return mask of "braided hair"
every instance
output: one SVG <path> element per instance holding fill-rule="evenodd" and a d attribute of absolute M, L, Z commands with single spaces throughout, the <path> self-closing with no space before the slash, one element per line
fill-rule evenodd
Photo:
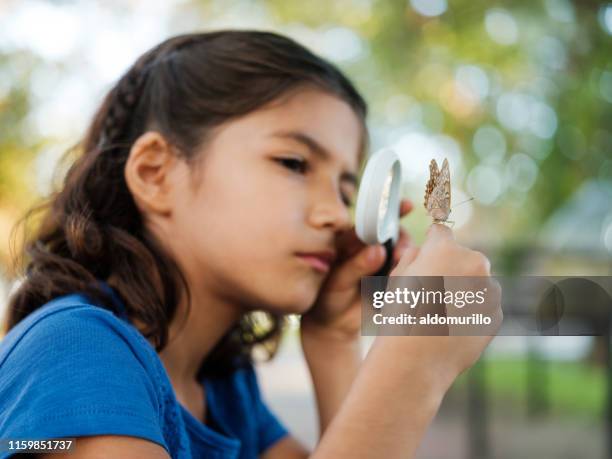
<path fill-rule="evenodd" d="M 124 179 L 124 170 L 131 146 L 148 129 L 160 132 L 186 160 L 196 159 L 196 153 L 209 138 L 213 128 L 235 117 L 242 116 L 300 87 L 313 85 L 346 101 L 364 123 L 364 143 L 368 140 L 365 128 L 366 104 L 347 78 L 335 67 L 287 37 L 264 31 L 221 30 L 212 32 L 185 34 L 170 38 L 143 54 L 121 77 L 105 96 L 84 137 L 75 148 L 78 156 L 66 173 L 60 188 L 42 204 L 26 214 L 21 223 L 27 223 L 38 211 L 42 214 L 39 226 L 24 247 L 24 270 L 20 285 L 10 297 L 6 325 L 7 331 L 29 314 L 55 297 L 74 292 L 83 293 L 105 307 L 115 311 L 116 305 L 97 281 L 103 280 L 115 290 L 126 307 L 128 316 L 139 324 L 140 330 L 160 351 L 167 345 L 168 329 L 183 294 L 191 298 L 186 280 L 175 262 L 145 228 L 142 218 Z M 282 329 L 283 317 L 269 313 L 266 327 L 258 326 L 250 312 L 214 347 L 201 368 L 206 375 L 226 371 L 250 360 L 253 346 L 263 344 L 273 356 Z"/>

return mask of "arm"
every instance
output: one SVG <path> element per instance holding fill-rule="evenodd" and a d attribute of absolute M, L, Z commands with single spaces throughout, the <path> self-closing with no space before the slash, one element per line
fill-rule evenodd
<path fill-rule="evenodd" d="M 338 237 L 338 247 L 339 259 L 321 290 L 314 307 L 302 316 L 300 328 L 302 349 L 308 366 L 315 392 L 319 419 L 319 429 L 320 437 L 324 433 L 346 397 L 362 363 L 360 342 L 361 332 L 361 304 L 360 279 L 377 271 L 385 261 L 385 252 L 382 246 L 365 246 L 357 237 L 353 228 Z M 397 263 L 401 257 L 412 259 L 416 254 L 417 249 L 411 244 L 409 234 L 402 229 L 393 254 L 393 263 Z M 405 216 L 412 210 L 411 201 L 403 200 L 401 204 L 400 215 Z"/>
<path fill-rule="evenodd" d="M 322 437 L 314 453 L 310 454 L 294 439 L 288 436 L 268 449 L 261 459 L 342 459 L 409 458 L 413 457 L 428 426 L 437 412 L 444 395 L 454 379 L 454 373 L 443 366 L 433 366 L 430 337 L 412 337 L 402 341 L 402 337 L 381 337 L 375 341 L 354 382 Z M 336 384 L 333 389 L 322 394 L 325 399 L 337 404 L 335 397 L 337 389 Z"/>
<path fill-rule="evenodd" d="M 310 457 L 311 453 L 300 443 L 293 437 L 288 435 L 278 441 L 265 451 L 260 457 L 260 459 L 306 459 Z"/>
<path fill-rule="evenodd" d="M 326 431 L 312 457 L 317 459 L 330 458 L 372 458 L 382 457 L 393 459 L 413 457 L 428 426 L 435 415 L 447 390 L 457 376 L 476 362 L 494 335 L 489 334 L 480 336 L 378 336 L 370 350 L 343 404 Z M 432 225 L 425 242 L 414 259 L 400 261 L 390 276 L 472 276 L 486 278 L 490 276 L 490 263 L 484 255 L 462 247 L 454 242 L 450 229 L 440 225 Z M 501 309 L 501 291 L 499 284 L 489 279 L 491 296 L 489 314 L 499 326 L 503 317 Z"/>
<path fill-rule="evenodd" d="M 363 364 L 360 371 L 341 408 L 329 426 L 312 457 L 317 458 L 409 458 L 413 457 L 427 428 L 435 415 L 446 392 L 454 379 L 453 372 L 432 365 L 431 351 L 425 350 L 431 337 L 378 337 Z"/>
<path fill-rule="evenodd" d="M 113 459 L 119 457 L 127 459 L 138 459 L 144 457 L 154 459 L 170 459 L 170 457 L 165 449 L 161 446 L 153 442 L 140 438 L 126 436 L 105 435 L 101 436 L 77 437 L 75 443 L 75 447 L 73 451 L 61 453 L 50 453 L 37 456 L 40 459 Z"/>
<path fill-rule="evenodd" d="M 377 337 L 339 409 L 325 431 L 312 457 L 316 459 L 346 458 L 371 459 L 382 457 L 392 459 L 413 458 L 427 428 L 438 410 L 444 395 L 456 377 L 476 361 L 493 336 L 489 334 L 481 336 L 382 336 Z M 390 276 L 472 276 L 485 278 L 490 276 L 490 263 L 483 255 L 455 244 L 449 229 L 441 225 L 432 225 L 423 246 L 412 257 L 404 256 Z M 501 291 L 497 282 L 490 282 L 490 290 L 494 295 L 489 312 L 499 326 L 503 317 L 501 309 Z"/>
<path fill-rule="evenodd" d="M 308 366 L 314 388 L 319 418 L 319 435 L 322 436 L 346 397 L 362 363 L 360 342 L 358 334 L 350 339 L 337 337 L 314 325 L 303 322 L 301 329 L 301 340 L 304 356 Z"/>

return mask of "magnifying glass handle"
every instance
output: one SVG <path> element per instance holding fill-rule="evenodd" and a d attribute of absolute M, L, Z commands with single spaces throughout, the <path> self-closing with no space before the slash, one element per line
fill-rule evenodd
<path fill-rule="evenodd" d="M 392 266 L 393 261 L 393 257 L 394 245 L 392 239 L 388 239 L 384 244 L 386 254 L 385 261 L 382 267 L 373 275 L 376 276 L 388 276 Z"/>

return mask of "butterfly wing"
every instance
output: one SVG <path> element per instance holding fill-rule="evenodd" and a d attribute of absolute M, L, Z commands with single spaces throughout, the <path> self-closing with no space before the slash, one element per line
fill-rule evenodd
<path fill-rule="evenodd" d="M 437 162 L 433 159 L 432 159 L 429 166 L 430 172 L 430 177 L 427 183 L 425 192 L 424 201 L 424 206 L 430 214 L 429 200 L 432 193 L 434 189 L 439 173 Z"/>
<path fill-rule="evenodd" d="M 450 176 L 449 165 L 446 157 L 443 162 L 442 168 L 438 180 L 439 184 L 441 185 L 444 191 L 444 205 L 450 214 L 451 204 L 451 191 Z"/>
<path fill-rule="evenodd" d="M 433 217 L 435 221 L 446 221 L 450 212 L 450 202 L 451 198 L 450 191 L 450 173 L 447 158 L 443 162 L 441 169 L 437 175 L 433 185 L 433 188 L 429 194 L 426 206 L 429 214 Z"/>

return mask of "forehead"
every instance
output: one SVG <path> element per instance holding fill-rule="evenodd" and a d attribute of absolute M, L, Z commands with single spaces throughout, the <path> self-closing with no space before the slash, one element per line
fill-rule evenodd
<path fill-rule="evenodd" d="M 332 160 L 337 162 L 344 168 L 354 172 L 358 171 L 361 151 L 363 144 L 364 128 L 361 121 L 350 105 L 338 97 L 316 89 L 307 88 L 298 90 L 242 117 L 233 120 L 219 130 L 213 142 L 218 144 L 238 141 L 242 145 L 254 147 L 283 142 L 296 142 L 288 137 L 278 136 L 277 133 L 297 131 L 302 132 L 313 139 L 330 153 Z M 251 149 L 241 149 L 244 155 Z"/>

